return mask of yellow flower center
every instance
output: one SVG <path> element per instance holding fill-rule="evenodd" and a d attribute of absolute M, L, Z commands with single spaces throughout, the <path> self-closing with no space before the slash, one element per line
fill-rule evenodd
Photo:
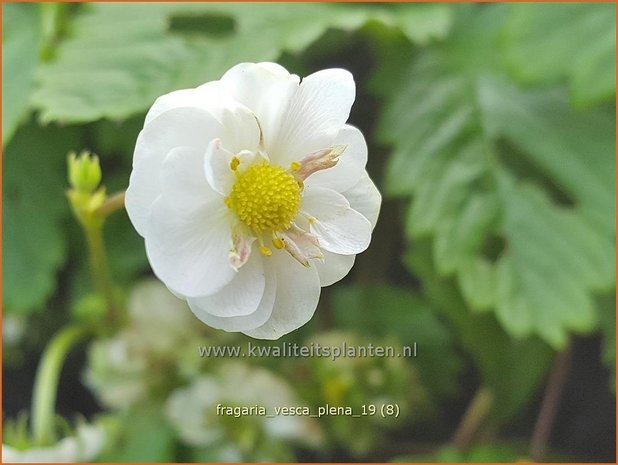
<path fill-rule="evenodd" d="M 229 196 L 225 200 L 226 205 L 235 212 L 241 222 L 253 230 L 256 234 L 273 233 L 286 229 L 290 227 L 300 208 L 301 192 L 299 184 L 295 178 L 283 168 L 264 162 L 252 166 L 242 173 L 238 173 L 236 181 Z M 235 171 L 236 166 L 231 168 Z"/>

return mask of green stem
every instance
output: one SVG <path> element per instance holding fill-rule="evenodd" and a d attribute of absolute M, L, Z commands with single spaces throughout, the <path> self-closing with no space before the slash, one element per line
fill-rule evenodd
<path fill-rule="evenodd" d="M 54 56 L 54 51 L 58 41 L 64 34 L 66 29 L 67 15 L 67 5 L 61 2 L 51 2 L 47 3 L 40 3 L 40 12 L 42 37 L 41 54 L 41 58 L 45 61 L 50 61 Z"/>
<path fill-rule="evenodd" d="M 485 421 L 491 410 L 494 400 L 493 392 L 487 387 L 480 387 L 474 397 L 463 417 L 451 441 L 452 445 L 461 450 L 466 449 L 472 442 L 475 435 Z"/>
<path fill-rule="evenodd" d="M 96 210 L 96 215 L 101 218 L 105 218 L 115 211 L 122 209 L 125 205 L 125 191 L 121 191 L 107 198 L 103 204 Z"/>
<path fill-rule="evenodd" d="M 32 405 L 33 414 L 32 421 L 32 431 L 34 443 L 39 446 L 47 445 L 54 440 L 54 426 L 55 406 L 59 377 L 63 363 L 70 348 L 87 334 L 88 330 L 82 327 L 72 326 L 67 326 L 55 335 L 47 347 L 38 366 L 34 385 Z"/>
<path fill-rule="evenodd" d="M 115 326 L 119 321 L 119 307 L 116 300 L 115 288 L 109 271 L 103 238 L 102 222 L 94 221 L 84 227 L 89 250 L 92 276 L 96 290 L 106 300 L 107 316 L 110 325 Z"/>

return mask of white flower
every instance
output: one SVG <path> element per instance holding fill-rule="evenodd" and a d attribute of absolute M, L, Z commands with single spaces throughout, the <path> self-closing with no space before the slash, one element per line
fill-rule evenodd
<path fill-rule="evenodd" d="M 185 303 L 174 296 L 158 281 L 150 279 L 140 283 L 134 287 L 129 298 L 128 307 L 129 320 L 127 327 L 112 338 L 95 340 L 88 350 L 89 362 L 84 378 L 85 383 L 95 392 L 98 398 L 104 405 L 115 408 L 125 408 L 148 396 L 149 383 L 155 383 L 159 378 L 152 373 L 159 373 L 162 367 L 172 366 L 180 368 L 184 366 L 180 359 L 190 352 L 192 361 L 196 360 L 195 347 L 203 340 Z M 166 372 L 159 375 L 168 379 L 173 373 Z"/>
<path fill-rule="evenodd" d="M 74 436 L 65 437 L 55 444 L 51 446 L 26 449 L 27 450 L 20 450 L 4 444 L 2 446 L 2 461 L 5 463 L 57 463 L 80 462 L 89 462 L 96 458 L 103 448 L 106 437 L 104 429 L 100 425 L 80 424 L 77 428 Z"/>
<path fill-rule="evenodd" d="M 145 238 L 147 253 L 155 274 L 178 296 L 185 299 L 197 317 L 209 325 L 229 331 L 240 331 L 255 338 L 276 339 L 310 321 L 317 305 L 321 286 L 328 286 L 343 278 L 351 269 L 356 255 L 368 247 L 382 198 L 365 171 L 367 148 L 362 133 L 346 123 L 356 93 L 352 74 L 339 68 L 319 71 L 301 80 L 275 63 L 241 64 L 231 68 L 219 81 L 209 82 L 195 89 L 180 90 L 160 97 L 149 111 L 137 141 L 129 187 L 126 194 L 126 208 L 137 231 Z"/>
<path fill-rule="evenodd" d="M 146 396 L 147 388 L 147 364 L 143 357 L 135 355 L 131 342 L 127 332 L 121 332 L 118 336 L 112 339 L 97 340 L 90 346 L 88 354 L 89 361 L 88 366 L 84 374 L 84 383 L 93 390 L 101 403 L 107 406 L 115 408 L 126 408 Z"/>
<path fill-rule="evenodd" d="M 195 321 L 187 311 L 187 305 L 177 298 L 157 280 L 149 279 L 141 282 L 133 288 L 128 302 L 129 324 L 129 329 L 145 351 L 156 355 L 169 356 L 173 354 L 178 355 L 179 347 L 192 340 L 200 339 L 199 333 L 195 327 Z"/>
<path fill-rule="evenodd" d="M 22 341 L 27 329 L 27 323 L 23 315 L 5 314 L 2 318 L 2 340 L 4 346 L 15 347 Z"/>
<path fill-rule="evenodd" d="M 265 369 L 255 368 L 239 363 L 229 363 L 222 368 L 218 376 L 208 375 L 197 378 L 188 386 L 175 390 L 167 400 L 165 409 L 167 417 L 178 432 L 179 436 L 189 445 L 198 446 L 224 445 L 231 446 L 243 436 L 242 430 L 256 425 L 271 439 L 299 442 L 309 446 L 318 446 L 322 440 L 321 433 L 316 422 L 308 416 L 275 415 L 275 408 L 301 406 L 288 384 Z M 269 416 L 251 414 L 245 417 L 232 417 L 218 413 L 217 404 L 226 407 L 263 407 Z M 234 420 L 231 424 L 229 418 Z"/>

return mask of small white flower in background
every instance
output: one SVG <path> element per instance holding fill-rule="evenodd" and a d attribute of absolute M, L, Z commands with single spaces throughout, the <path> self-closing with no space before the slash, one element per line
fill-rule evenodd
<path fill-rule="evenodd" d="M 129 297 L 128 308 L 129 319 L 127 327 L 112 338 L 96 340 L 91 346 L 88 353 L 89 361 L 84 377 L 85 384 L 93 390 L 102 404 L 114 408 L 126 408 L 148 395 L 149 385 L 159 380 L 153 373 L 168 379 L 170 372 L 161 373 L 161 367 L 172 365 L 175 369 L 183 366 L 180 360 L 187 351 L 192 355 L 191 360 L 196 360 L 194 348 L 204 340 L 184 302 L 178 299 L 159 281 L 153 279 L 137 284 Z"/>
<path fill-rule="evenodd" d="M 78 426 L 74 436 L 65 437 L 52 446 L 33 448 L 22 450 L 3 444 L 2 447 L 2 463 L 58 463 L 89 462 L 96 458 L 103 448 L 105 443 L 106 437 L 105 430 L 100 425 L 83 423 Z"/>
<path fill-rule="evenodd" d="M 131 341 L 126 332 L 121 332 L 115 338 L 95 341 L 90 347 L 88 353 L 88 366 L 84 374 L 84 382 L 95 394 L 98 400 L 105 406 L 115 408 L 126 408 L 145 397 L 147 392 L 147 363 L 141 356 L 135 356 L 131 347 Z"/>
<path fill-rule="evenodd" d="M 5 314 L 2 317 L 2 342 L 4 346 L 17 346 L 22 340 L 26 332 L 27 324 L 25 317 L 23 315 Z"/>
<path fill-rule="evenodd" d="M 314 419 L 304 416 L 252 416 L 237 418 L 217 414 L 217 404 L 232 407 L 250 407 L 258 405 L 264 407 L 267 413 L 274 415 L 276 407 L 293 407 L 302 405 L 286 382 L 262 368 L 255 368 L 239 363 L 230 363 L 223 366 L 218 375 L 205 375 L 195 379 L 190 385 L 173 391 L 166 403 L 166 415 L 184 442 L 193 446 L 217 446 L 226 445 L 224 449 L 227 457 L 235 448 L 239 448 L 234 460 L 238 461 L 242 460 L 243 434 L 253 438 L 262 437 L 261 434 L 272 440 L 290 441 L 312 447 L 319 446 L 322 441 L 321 431 Z M 256 452 L 256 444 L 243 444 L 249 449 L 243 452 Z M 257 426 L 260 431 L 252 433 L 249 429 Z"/>
<path fill-rule="evenodd" d="M 417 368 L 404 357 L 396 356 L 379 357 L 360 356 L 342 356 L 334 359 L 329 357 L 319 357 L 307 358 L 300 361 L 300 369 L 310 374 L 304 381 L 305 394 L 311 397 L 311 404 L 318 405 L 345 406 L 358 404 L 360 398 L 366 406 L 377 406 L 379 414 L 362 416 L 355 420 L 353 429 L 346 423 L 342 423 L 340 416 L 326 416 L 320 419 L 320 424 L 328 433 L 327 437 L 331 444 L 346 448 L 356 457 L 366 457 L 369 452 L 385 442 L 385 433 L 390 430 L 422 420 L 430 408 L 429 397 L 421 382 Z M 306 346 L 317 345 L 321 347 L 340 347 L 344 341 L 348 348 L 364 348 L 366 351 L 369 346 L 395 349 L 400 343 L 396 338 L 390 337 L 385 338 L 348 331 L 329 331 L 311 335 L 305 342 Z M 381 416 L 379 412 L 380 407 L 397 405 L 397 417 Z"/>
<path fill-rule="evenodd" d="M 144 280 L 132 289 L 128 304 L 128 310 L 130 322 L 129 326 L 143 346 L 147 346 L 148 352 L 169 356 L 174 352 L 178 355 L 179 347 L 189 340 L 201 338 L 197 327 L 195 328 L 195 320 L 187 310 L 187 305 L 174 296 L 162 283 L 154 279 Z"/>
<path fill-rule="evenodd" d="M 311 320 L 322 288 L 340 280 L 350 271 L 356 255 L 368 247 L 382 198 L 365 171 L 367 148 L 362 132 L 346 123 L 355 97 L 355 85 L 351 73 L 341 69 L 321 70 L 301 80 L 275 63 L 244 63 L 231 68 L 222 78 L 193 89 L 180 90 L 160 97 L 149 111 L 136 144 L 132 172 L 126 196 L 126 209 L 137 231 L 145 238 L 147 253 L 155 274 L 178 296 L 186 300 L 197 317 L 208 325 L 230 331 L 240 331 L 255 338 L 276 339 Z"/>

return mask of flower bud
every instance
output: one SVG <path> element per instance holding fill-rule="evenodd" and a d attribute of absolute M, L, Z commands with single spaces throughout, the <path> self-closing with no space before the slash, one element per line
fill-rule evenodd
<path fill-rule="evenodd" d="M 87 295 L 79 299 L 72 308 L 72 315 L 75 320 L 85 324 L 98 324 L 102 323 L 106 315 L 107 308 L 105 300 L 99 294 L 87 294 Z"/>
<path fill-rule="evenodd" d="M 102 174 L 98 156 L 90 153 L 86 151 L 82 151 L 78 156 L 73 152 L 68 155 L 68 176 L 71 187 L 78 192 L 89 194 L 94 192 L 101 181 Z"/>

